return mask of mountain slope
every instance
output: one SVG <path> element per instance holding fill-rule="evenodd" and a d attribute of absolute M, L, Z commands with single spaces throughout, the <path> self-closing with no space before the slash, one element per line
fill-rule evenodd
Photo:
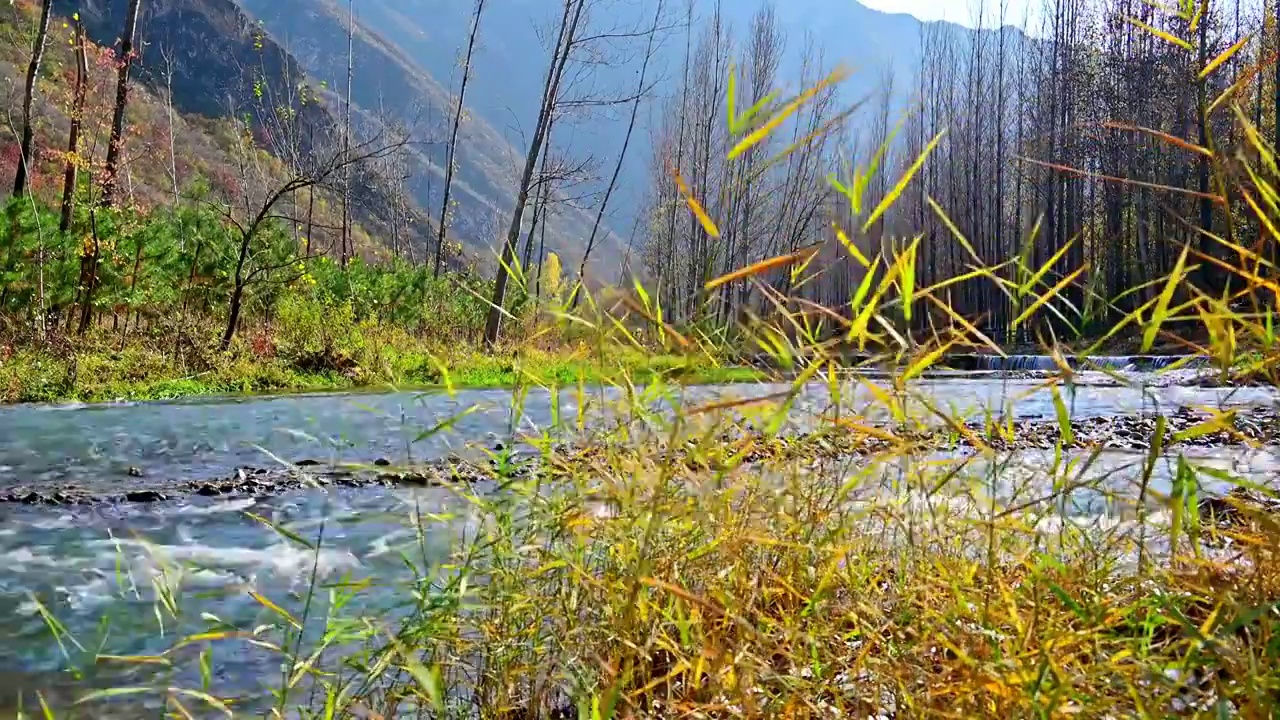
<path fill-rule="evenodd" d="M 139 55 L 135 63 L 135 91 L 152 95 L 129 107 L 129 131 L 139 139 L 126 144 L 126 163 L 143 167 L 160 151 L 138 127 L 147 127 L 154 110 L 147 107 L 159 98 L 169 98 L 182 123 L 201 126 L 218 140 L 215 149 L 195 134 L 174 141 L 179 168 L 177 184 L 185 184 L 199 174 L 225 189 L 234 188 L 234 160 L 229 155 L 225 134 L 232 131 L 229 119 L 269 112 L 269 95 L 258 96 L 262 86 L 296 88 L 308 81 L 303 67 L 286 50 L 274 42 L 231 0 L 148 0 L 143 3 L 138 25 Z M 369 234 L 356 232 L 360 253 L 374 256 L 384 254 L 386 236 L 393 234 L 392 226 L 429 224 L 419 209 L 398 207 L 380 168 L 365 166 L 354 169 L 353 215 Z M 127 8 L 127 0 L 54 0 L 54 11 L 66 18 L 78 13 L 89 39 L 104 49 L 116 45 Z M 319 92 L 318 102 L 302 103 L 292 125 L 311 128 L 311 135 L 302 138 L 303 145 L 334 141 L 338 127 L 332 97 Z M 114 97 L 113 60 L 104 55 L 95 70 L 109 77 L 95 95 L 107 100 Z M 203 158 L 207 161 L 182 172 L 189 158 Z M 92 117 L 111 117 L 109 108 Z M 392 220 L 392 211 L 402 216 Z"/>
<path fill-rule="evenodd" d="M 352 44 L 355 73 L 352 104 L 364 114 L 402 122 L 414 127 L 421 142 L 414 145 L 410 182 L 416 200 L 435 218 L 441 202 L 445 153 L 443 128 L 451 119 L 452 94 L 411 55 L 372 24 L 358 20 Z M 489 257 L 509 219 L 524 150 L 495 129 L 496 122 L 481 113 L 472 113 L 463 126 L 459 142 L 459 160 L 453 195 L 458 205 L 452 212 L 451 232 Z M 336 89 L 345 89 L 347 65 L 346 9 L 331 0 L 238 0 L 244 9 L 262 22 L 267 31 L 299 61 L 312 77 Z M 548 246 L 576 263 L 590 228 L 591 216 L 584 208 L 570 206 L 550 219 Z M 620 253 L 620 240 L 612 235 L 604 240 L 597 261 L 616 263 Z"/>
<path fill-rule="evenodd" d="M 894 108 L 905 108 L 920 59 L 923 24 L 912 16 L 875 11 L 852 0 L 778 0 L 773 3 L 788 42 L 779 78 L 794 88 L 806 35 L 822 50 L 827 68 L 841 61 L 855 71 L 841 91 L 847 104 L 874 95 L 891 68 L 895 78 Z M 468 108 L 517 147 L 535 122 L 548 60 L 547 40 L 553 36 L 558 2 L 531 0 L 487 0 L 467 101 Z M 357 0 L 354 5 L 360 24 L 397 47 L 444 88 L 456 88 L 461 48 L 470 27 L 473 3 L 462 0 Z M 626 129 L 626 108 L 600 110 L 556 139 L 558 144 L 571 147 L 573 155 L 612 165 Z M 643 199 L 650 157 L 642 142 L 633 144 L 624 167 L 621 185 L 611 202 L 610 223 L 616 233 L 627 236 Z M 665 37 L 655 62 L 654 97 L 675 91 L 679 85 L 684 48 L 683 3 L 669 2 L 671 31 Z M 609 2 L 594 20 L 601 26 L 632 31 L 644 27 L 653 8 L 652 0 L 639 3 Z M 629 92 L 640 59 L 632 47 L 629 60 L 618 67 L 599 67 L 596 87 L 621 94 Z M 726 24 L 741 36 L 761 2 L 721 2 Z M 254 12 L 268 12 L 267 8 L 279 8 L 275 26 L 286 30 L 300 0 L 240 0 Z M 662 119 L 653 116 L 657 106 L 650 104 L 642 114 L 636 138 L 648 138 Z M 712 14 L 716 0 L 694 0 L 695 23 L 704 21 Z M 945 23 L 936 26 L 959 35 L 969 32 L 960 26 Z M 481 121 L 470 126 L 477 133 Z M 485 143 L 499 142 L 492 136 Z"/>

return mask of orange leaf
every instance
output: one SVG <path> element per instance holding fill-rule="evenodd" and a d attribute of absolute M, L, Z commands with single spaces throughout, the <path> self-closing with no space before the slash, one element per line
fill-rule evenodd
<path fill-rule="evenodd" d="M 675 178 L 678 188 L 691 210 L 707 234 L 718 239 L 721 233 L 715 223 L 706 212 L 702 206 L 693 196 L 689 188 L 680 174 L 676 171 Z"/>
<path fill-rule="evenodd" d="M 815 249 L 809 249 L 764 260 L 758 262 L 714 279 L 706 283 L 704 289 L 708 291 L 725 284 L 761 273 L 774 268 L 805 260 L 817 251 Z"/>

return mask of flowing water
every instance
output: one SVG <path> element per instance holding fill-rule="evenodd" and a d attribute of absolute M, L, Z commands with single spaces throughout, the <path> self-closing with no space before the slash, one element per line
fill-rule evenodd
<path fill-rule="evenodd" d="M 420 538 L 407 521 L 416 511 L 459 510 L 457 523 L 467 523 L 465 508 L 449 490 L 430 488 L 299 491 L 263 499 L 186 498 L 157 503 L 66 507 L 0 505 L 0 618 L 0 685 L 17 690 L 22 677 L 44 677 L 86 657 L 66 640 L 60 650 L 39 610 L 46 606 L 90 652 L 105 634 L 104 652 L 124 656 L 159 652 L 184 634 L 209 628 L 208 613 L 242 628 L 265 620 L 270 612 L 246 593 L 250 586 L 299 614 L 303 608 L 301 593 L 313 573 L 326 582 L 354 576 L 392 583 L 406 577 L 404 555 L 425 567 L 444 556 L 452 533 L 443 530 Z M 15 406 L 0 408 L 0 486 L 74 483 L 108 493 L 124 485 L 163 487 L 167 482 L 225 475 L 240 466 L 268 466 L 277 460 L 416 461 L 467 453 L 466 442 L 484 446 L 510 442 L 511 432 L 549 429 L 557 416 L 566 423 L 578 418 L 580 397 L 531 391 L 515 421 L 510 391 L 466 390 L 452 396 L 442 392 L 286 396 L 98 406 Z M 1067 394 L 1075 417 L 1102 416 L 1187 406 L 1272 405 L 1277 393 L 1263 388 L 1121 387 L 1099 375 Z M 921 380 L 912 387 L 934 405 L 972 416 L 985 407 L 1010 410 L 1019 418 L 1053 418 L 1054 406 L 1038 381 L 948 377 Z M 247 687 L 278 682 L 279 669 L 267 655 L 222 647 L 213 660 L 219 674 Z M 1280 453 L 1266 450 L 1200 451 L 1200 461 L 1261 482 L 1280 471 Z M 688 387 L 664 402 L 691 407 L 729 398 L 760 397 L 785 390 L 787 385 Z M 1026 452 L 1006 465 L 999 495 L 1032 491 L 1052 457 L 1042 452 Z M 1141 454 L 1108 451 L 1088 470 L 1118 489 L 1134 480 Z M 160 622 L 155 609 L 157 589 L 176 584 L 200 597 L 200 608 Z M 794 426 L 805 427 L 830 402 L 824 383 L 808 386 L 791 414 Z M 324 549 L 313 553 L 269 530 L 246 513 L 253 513 L 313 539 L 323 531 Z M 617 389 L 590 389 L 587 417 L 597 424 L 612 416 L 602 408 L 624 397 Z M 1104 514 L 1109 511 L 1102 493 L 1083 493 L 1067 514 Z M 391 614 L 407 594 L 397 589 L 363 596 Z M 874 406 L 871 392 L 850 385 L 844 399 L 857 410 Z M 447 432 L 417 439 L 427 429 L 471 408 Z M 1172 469 L 1160 462 L 1154 484 L 1167 488 Z M 135 671 L 94 668 L 115 683 Z"/>

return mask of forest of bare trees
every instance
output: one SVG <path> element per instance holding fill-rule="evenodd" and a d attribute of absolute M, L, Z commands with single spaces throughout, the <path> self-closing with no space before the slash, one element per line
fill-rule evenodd
<path fill-rule="evenodd" d="M 837 308 L 848 304 L 867 271 L 858 254 L 871 261 L 920 237 L 915 267 L 919 287 L 986 267 L 1016 286 L 1041 267 L 1050 268 L 1036 282 L 1041 291 L 1063 283 L 1062 295 L 1041 310 L 1047 325 L 1023 324 L 1022 330 L 1095 334 L 1152 297 L 1188 242 L 1194 251 L 1220 256 L 1224 247 L 1212 237 L 1232 238 L 1248 221 L 1217 206 L 1207 150 L 1224 156 L 1242 143 L 1233 105 L 1274 142 L 1280 87 L 1274 65 L 1280 8 L 1227 0 L 1206 2 L 1195 24 L 1140 0 L 1051 0 L 1031 14 L 1034 25 L 1014 28 L 1007 0 L 974 0 L 975 33 L 947 23 L 922 24 L 920 66 L 886 68 L 874 94 L 850 99 L 827 86 L 764 142 L 733 161 L 724 160 L 733 140 L 723 120 L 727 76 L 735 72 L 739 108 L 750 106 L 776 89 L 812 88 L 833 69 L 822 48 L 783 34 L 767 1 L 748 28 L 728 29 L 717 13 L 690 19 L 681 83 L 665 102 L 653 147 L 645 256 L 670 317 L 724 324 L 745 311 L 768 313 L 768 303 L 754 282 L 721 287 L 713 298 L 701 290 L 710 279 L 756 262 L 812 246 L 816 254 L 803 273 L 775 270 L 766 283 L 781 294 Z M 991 278 L 977 276 L 947 287 L 949 306 L 1002 340 L 1032 340 L 1029 334 L 1009 337 L 1010 321 L 1021 312 L 1018 295 Z M 859 188 L 863 214 L 885 196 L 910 165 L 941 135 L 918 175 L 880 222 L 863 229 L 844 189 Z M 678 189 L 681 178 L 719 226 L 721 237 L 713 240 L 691 216 Z M 1205 292 L 1222 293 L 1228 276 L 1206 261 L 1193 279 Z M 803 59 L 797 77 L 780 77 L 778 58 L 795 42 Z M 845 248 L 838 227 L 855 251 Z"/>
<path fill-rule="evenodd" d="M 531 127 L 521 128 L 521 156 L 511 171 L 510 206 L 500 208 L 505 231 L 492 237 L 498 257 L 483 339 L 495 344 L 510 302 L 510 274 L 528 283 L 523 294 L 538 297 L 549 224 L 560 212 L 580 220 L 556 224 L 558 247 L 575 246 L 571 280 L 587 288 L 635 274 L 656 288 L 669 320 L 725 328 L 778 311 L 782 299 L 845 314 L 853 298 L 909 247 L 918 288 L 960 277 L 939 295 L 949 309 L 1003 342 L 1033 341 L 1045 333 L 1096 336 L 1149 301 L 1187 246 L 1200 258 L 1192 281 L 1214 296 L 1228 290 L 1230 243 L 1257 236 L 1258 213 L 1240 212 L 1247 198 L 1227 199 L 1210 164 L 1242 151 L 1246 122 L 1276 143 L 1280 113 L 1280 3 L 1269 0 L 1183 0 L 1195 13 L 1172 13 L 1142 0 L 1034 0 L 1025 14 L 1005 0 L 972 0 L 973 29 L 945 23 L 920 23 L 919 52 L 896 66 L 860 68 L 865 94 L 855 95 L 838 80 L 859 49 L 829 47 L 779 18 L 778 0 L 764 0 L 748 22 L 733 22 L 724 0 L 651 0 L 625 19 L 611 0 L 561 0 L 545 19 L 542 95 Z M 394 151 L 372 153 L 379 163 L 337 163 L 342 218 L 336 252 L 342 266 L 355 256 L 353 207 L 383 219 L 393 257 L 439 271 L 455 223 L 454 193 L 474 53 L 484 48 L 485 1 L 478 0 L 459 48 L 460 79 L 440 128 L 417 133 L 379 118 Z M 132 0 L 121 32 L 113 119 L 96 206 L 116 203 L 129 169 L 121 160 L 140 0 Z M 607 259 L 612 277 L 590 277 L 592 254 L 619 233 L 614 197 L 627 190 L 626 157 L 645 154 L 649 177 L 625 257 Z M 33 110 L 52 6 L 45 1 L 36 26 L 25 87 L 15 195 L 22 196 L 33 151 Z M 445 146 L 436 226 L 419 221 L 409 190 L 410 155 L 429 145 Z M 315 187 L 291 187 L 289 224 L 301 259 L 321 255 Z M 346 96 L 339 108 L 344 158 L 370 133 L 368 117 L 352 126 L 356 3 L 346 3 Z M 77 154 L 87 72 L 83 33 L 76 20 L 77 48 L 67 156 Z M 83 329 L 89 327 L 99 263 L 93 232 L 75 290 Z M 616 146 L 593 156 L 578 144 L 582 128 L 607 122 L 625 129 Z M 783 256 L 796 257 L 747 281 L 717 284 L 712 279 Z M 257 117 L 268 144 L 316 145 L 315 128 L 295 138 Z M 67 162 L 61 232 L 71 225 L 80 168 Z M 1032 296 L 1057 288 L 1032 323 L 1014 323 L 1026 308 L 1029 282 Z M 758 143 L 738 143 L 779 111 L 783 117 Z M 924 312 L 910 319 L 910 330 L 927 331 L 942 315 Z M 254 83 L 272 103 L 296 84 L 286 77 L 285 87 Z M 376 185 L 382 212 L 370 212 L 361 193 Z M 294 154 L 269 149 L 293 170 L 301 166 Z M 868 222 L 868 213 L 891 196 L 893 206 Z M 690 204 L 705 208 L 714 228 L 689 211 Z M 174 203 L 180 196 L 170 137 Z"/>

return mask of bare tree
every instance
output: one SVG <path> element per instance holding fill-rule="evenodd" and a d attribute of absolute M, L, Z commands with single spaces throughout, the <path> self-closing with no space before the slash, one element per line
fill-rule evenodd
<path fill-rule="evenodd" d="M 524 211 L 527 205 L 531 183 L 555 108 L 561 81 L 572 49 L 579 32 L 586 5 L 591 0 L 564 0 L 562 16 L 544 85 L 544 90 L 536 125 L 526 157 L 517 192 L 515 207 L 502 249 L 484 335 L 484 346 L 491 348 L 496 345 L 504 311 L 503 304 L 516 244 L 519 239 Z"/>
<path fill-rule="evenodd" d="M 256 202 L 251 199 L 249 187 L 244 192 L 244 212 L 225 211 L 226 218 L 236 229 L 240 236 L 228 304 L 227 322 L 219 346 L 223 351 L 229 347 L 237 331 L 247 289 L 255 283 L 269 280 L 273 274 L 295 267 L 301 258 L 294 254 L 284 258 L 270 258 L 259 240 L 272 223 L 283 220 L 295 225 L 297 218 L 278 215 L 276 206 L 301 190 L 328 187 L 336 179 L 343 185 L 335 190 L 345 189 L 343 178 L 348 176 L 349 171 L 367 163 L 379 161 L 392 155 L 406 144 L 405 138 L 377 138 L 351 145 L 344 141 L 340 150 L 326 152 L 321 149 L 309 148 L 305 155 L 295 156 L 292 168 L 286 179 L 271 182 L 265 172 L 257 172 L 261 189 Z M 255 164 L 252 147 L 245 147 L 240 149 L 241 177 L 250 178 Z"/>
<path fill-rule="evenodd" d="M 101 203 L 104 208 L 114 205 L 118 175 L 124 140 L 124 125 L 130 90 L 130 73 L 135 55 L 134 40 L 136 32 L 141 0 L 129 0 L 125 25 L 120 38 L 120 52 L 116 96 L 110 137 L 104 171 L 103 189 Z"/>
<path fill-rule="evenodd" d="M 463 114 L 467 87 L 470 76 L 472 59 L 485 2 L 485 0 L 477 0 L 473 14 L 471 30 L 463 63 L 460 87 L 454 110 L 454 115 L 447 152 L 442 204 L 439 218 L 437 242 L 433 274 L 439 276 L 449 220 L 448 214 L 453 177 L 456 165 L 458 136 Z"/>
<path fill-rule="evenodd" d="M 576 308 L 579 298 L 579 294 L 585 281 L 586 268 L 597 239 L 608 204 L 616 188 L 627 154 L 636 123 L 640 106 L 648 91 L 647 82 L 649 67 L 655 51 L 656 40 L 664 10 L 664 0 L 656 0 L 653 20 L 647 35 L 646 48 L 639 72 L 635 94 L 632 100 L 628 124 L 612 175 L 601 200 L 588 238 L 579 269 L 579 282 L 575 285 L 569 305 L 571 309 Z"/>
<path fill-rule="evenodd" d="M 33 160 L 33 147 L 34 136 L 33 119 L 33 104 L 42 61 L 45 51 L 52 8 L 52 0 L 43 0 L 35 38 L 26 76 L 23 103 L 23 126 L 20 151 L 13 192 L 14 196 L 21 196 L 25 193 L 30 165 Z"/>
<path fill-rule="evenodd" d="M 80 136 L 87 94 L 88 74 L 89 70 L 85 34 L 82 22 L 77 17 L 74 21 L 73 41 L 76 66 L 69 134 L 67 147 L 59 231 L 64 234 L 69 230 L 72 222 L 78 179 Z"/>
<path fill-rule="evenodd" d="M 354 0 L 348 0 L 348 14 L 347 33 L 348 47 L 345 104 L 344 102 L 343 153 L 349 153 L 351 144 L 351 113 L 354 70 Z M 345 165 L 341 168 L 342 174 L 342 196 L 343 210 L 340 249 L 340 262 L 342 267 L 346 268 L 352 251 L 350 226 L 351 220 L 350 206 L 351 202 L 351 188 L 350 165 Z"/>

